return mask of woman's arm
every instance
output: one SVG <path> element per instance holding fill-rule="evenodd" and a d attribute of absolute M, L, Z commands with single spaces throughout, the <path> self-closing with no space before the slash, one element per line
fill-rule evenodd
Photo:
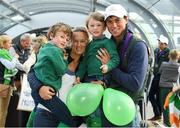
<path fill-rule="evenodd" d="M 12 61 L 10 61 L 6 59 L 0 58 L 0 62 L 8 69 L 11 70 L 15 68 L 16 66 L 16 58 L 13 58 Z"/>

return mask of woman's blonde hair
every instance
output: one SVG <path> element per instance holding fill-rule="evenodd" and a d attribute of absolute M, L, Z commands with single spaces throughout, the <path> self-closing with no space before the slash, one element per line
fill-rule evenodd
<path fill-rule="evenodd" d="M 80 32 L 84 33 L 87 38 L 88 43 L 89 41 L 89 35 L 87 30 L 86 27 L 75 27 L 73 30 L 73 32 Z"/>
<path fill-rule="evenodd" d="M 0 47 L 1 49 L 4 48 L 4 44 L 10 40 L 11 40 L 10 36 L 6 35 L 0 35 Z"/>
<path fill-rule="evenodd" d="M 172 49 L 169 54 L 169 58 L 173 60 L 177 60 L 180 56 L 180 54 L 178 50 L 176 49 Z"/>
<path fill-rule="evenodd" d="M 39 36 L 34 38 L 33 37 L 33 42 L 41 44 L 40 45 L 40 46 L 45 45 L 43 44 L 47 43 L 47 41 L 48 41 L 46 36 L 42 35 Z"/>

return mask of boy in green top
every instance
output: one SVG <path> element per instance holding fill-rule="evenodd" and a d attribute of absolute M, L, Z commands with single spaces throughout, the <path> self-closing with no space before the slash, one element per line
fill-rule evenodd
<path fill-rule="evenodd" d="M 79 83 L 80 81 L 83 82 L 89 82 L 101 80 L 103 81 L 103 74 L 108 72 L 114 68 L 118 66 L 119 62 L 119 58 L 115 44 L 111 39 L 109 39 L 103 35 L 103 31 L 104 32 L 106 28 L 104 20 L 104 16 L 101 13 L 97 12 L 93 12 L 88 18 L 86 23 L 86 27 L 87 27 L 89 32 L 92 36 L 92 39 L 88 45 L 86 49 L 84 57 L 82 63 L 80 63 L 79 71 L 78 71 L 76 75 L 77 77 L 76 82 Z M 100 50 L 105 48 L 110 54 L 110 58 L 111 57 L 107 64 L 102 64 L 101 62 L 96 56 Z"/>
<path fill-rule="evenodd" d="M 60 89 L 62 81 L 62 76 L 66 73 L 67 69 L 67 61 L 65 56 L 63 52 L 69 41 L 72 35 L 72 32 L 70 26 L 66 24 L 62 23 L 57 23 L 50 28 L 47 35 L 50 41 L 41 48 L 37 56 L 37 61 L 35 65 L 34 66 L 34 71 L 37 78 L 41 81 L 44 86 L 36 87 L 35 91 L 32 92 L 32 94 L 34 101 L 37 106 L 36 110 L 36 115 L 33 123 L 33 127 L 42 127 L 48 125 L 46 124 L 52 122 L 54 127 L 55 125 L 56 127 L 56 121 L 58 122 L 62 122 L 72 127 L 76 125 L 70 112 L 65 104 L 56 96 L 56 92 Z M 47 111 L 50 111 L 54 114 L 51 116 L 47 116 L 46 120 L 45 121 L 43 115 L 47 115 Z M 49 94 L 48 97 L 42 97 L 41 98 L 40 93 Z M 34 84 L 35 80 L 31 79 L 28 83 Z M 54 122 L 52 120 L 53 117 L 54 121 Z"/>
<path fill-rule="evenodd" d="M 86 49 L 85 54 L 83 58 L 82 62 L 80 62 L 79 70 L 77 72 L 76 77 L 77 75 L 76 81 L 78 84 L 81 80 L 81 82 L 88 82 L 103 81 L 103 84 L 105 81 L 103 75 L 104 74 L 108 72 L 114 68 L 118 66 L 119 62 L 119 58 L 116 47 L 115 43 L 110 39 L 109 39 L 103 35 L 103 31 L 104 32 L 106 28 L 104 20 L 104 16 L 101 13 L 97 12 L 93 12 L 88 18 L 86 23 L 86 27 L 87 27 L 89 32 L 92 36 L 92 39 L 88 45 Z M 86 122 L 88 127 L 101 127 L 100 109 L 98 107 L 95 112 L 88 116 Z M 110 55 L 110 60 L 106 63 L 108 64 L 103 64 L 96 56 L 96 55 L 101 52 L 98 51 L 105 48 L 108 51 Z"/>

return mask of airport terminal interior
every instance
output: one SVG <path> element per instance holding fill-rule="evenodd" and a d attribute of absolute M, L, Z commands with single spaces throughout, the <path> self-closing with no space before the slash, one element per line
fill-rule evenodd
<path fill-rule="evenodd" d="M 171 49 L 176 49 L 180 50 L 180 4 L 179 0 L 0 0 L 0 35 L 5 34 L 10 35 L 13 39 L 13 43 L 17 42 L 22 34 L 26 33 L 30 33 L 35 37 L 46 33 L 49 27 L 54 24 L 58 22 L 63 22 L 68 24 L 72 27 L 85 26 L 85 22 L 88 15 L 92 12 L 98 11 L 103 14 L 107 6 L 114 4 L 121 4 L 127 10 L 128 14 L 129 22 L 129 26 L 133 33 L 147 43 L 149 47 L 151 52 L 152 64 L 150 68 L 154 69 L 153 68 L 154 61 L 154 51 L 158 46 L 158 39 L 160 35 L 163 35 L 169 39 L 168 47 Z M 148 92 L 146 92 L 143 97 L 142 103 L 144 108 L 143 112 L 143 116 L 142 121 L 144 119 L 143 126 L 147 127 L 148 125 L 154 127 L 163 127 L 163 122 L 157 122 L 153 123 L 148 121 L 148 117 L 149 118 L 154 115 L 152 113 L 152 108 L 150 104 L 151 103 L 147 103 L 147 98 Z M 10 120 L 6 125 L 10 127 L 14 125 L 21 126 L 21 119 L 15 119 L 18 121 L 12 125 Z M 18 118 L 18 111 L 8 119 Z M 18 96 L 13 99 L 17 101 L 10 104 L 17 104 Z M 151 84 L 153 78 L 153 74 L 150 78 L 149 84 Z M 106 35 L 110 38 L 110 33 L 106 30 Z M 15 107 L 11 109 L 16 109 Z"/>

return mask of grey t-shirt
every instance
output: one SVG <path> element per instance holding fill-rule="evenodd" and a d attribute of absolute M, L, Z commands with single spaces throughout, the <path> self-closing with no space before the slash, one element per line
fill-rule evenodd
<path fill-rule="evenodd" d="M 161 65 L 161 66 L 159 70 L 161 74 L 159 85 L 161 87 L 173 87 L 173 83 L 177 83 L 175 82 L 179 81 L 180 68 L 180 64 L 176 62 L 168 61 L 170 62 L 163 62 Z"/>

